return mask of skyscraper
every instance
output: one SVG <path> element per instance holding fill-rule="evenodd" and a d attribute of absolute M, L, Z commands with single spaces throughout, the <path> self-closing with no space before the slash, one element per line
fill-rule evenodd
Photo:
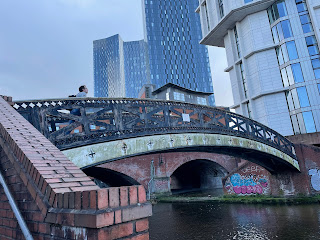
<path fill-rule="evenodd" d="M 200 17 L 194 12 L 198 4 L 198 0 L 142 0 L 144 23 L 145 40 L 148 46 L 149 61 L 150 67 L 150 77 L 151 83 L 159 87 L 163 86 L 167 83 L 173 83 L 188 89 L 204 92 L 213 92 L 213 88 L 208 56 L 207 47 L 199 44 L 202 36 L 201 32 Z M 214 96 L 212 95 L 209 100 L 210 105 L 214 105 Z"/>
<path fill-rule="evenodd" d="M 97 97 L 137 97 L 140 90 L 144 84 L 154 84 L 158 89 L 167 83 L 172 83 L 188 89 L 200 92 L 213 92 L 213 88 L 208 56 L 207 47 L 199 44 L 201 37 L 200 17 L 195 12 L 198 0 L 142 0 L 144 23 L 144 29 L 145 39 L 140 41 L 128 42 L 123 42 L 120 36 L 116 35 L 105 39 L 94 41 L 94 95 Z M 214 106 L 214 95 L 209 96 L 209 104 Z"/>
<path fill-rule="evenodd" d="M 230 75 L 233 95 L 235 102 L 234 108 L 236 112 L 252 118 L 267 125 L 284 135 L 301 134 L 305 133 L 320 132 L 320 57 L 319 53 L 320 27 L 320 0 L 238 0 L 234 1 L 218 0 L 200 0 L 197 10 L 200 14 L 203 38 L 200 43 L 225 48 L 227 55 L 228 66 L 226 70 Z"/>
<path fill-rule="evenodd" d="M 125 82 L 126 98 L 137 98 L 139 92 L 144 84 L 150 83 L 150 76 L 147 55 L 147 46 L 144 40 L 136 41 L 124 42 L 124 64 L 125 78 Z"/>
<path fill-rule="evenodd" d="M 147 63 L 146 44 L 143 39 L 140 41 L 124 42 L 119 35 L 115 35 L 108 38 L 94 41 L 93 43 L 94 75 L 94 97 L 120 97 L 137 98 L 139 92 L 144 84 L 149 83 L 149 75 Z"/>
<path fill-rule="evenodd" d="M 93 42 L 93 49 L 94 71 L 94 97 L 123 97 L 125 94 L 125 86 L 124 63 L 124 57 L 123 42 L 119 35 L 115 35 L 105 39 L 97 40 Z"/>

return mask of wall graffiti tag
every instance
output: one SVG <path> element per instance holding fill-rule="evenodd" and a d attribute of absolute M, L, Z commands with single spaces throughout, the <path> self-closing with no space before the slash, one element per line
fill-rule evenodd
<path fill-rule="evenodd" d="M 227 180 L 225 184 L 225 188 L 229 194 L 235 194 L 239 195 L 240 194 L 245 195 L 262 194 L 266 194 L 269 189 L 269 181 L 267 176 L 263 175 L 254 175 L 252 174 L 243 176 L 238 173 L 236 173 L 227 179 Z"/>
<path fill-rule="evenodd" d="M 311 184 L 312 186 L 316 191 L 320 191 L 320 171 L 317 169 L 310 169 L 309 172 L 308 172 L 311 177 Z"/>

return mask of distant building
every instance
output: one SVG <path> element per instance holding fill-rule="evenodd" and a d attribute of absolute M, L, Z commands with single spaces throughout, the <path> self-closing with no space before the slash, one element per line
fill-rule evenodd
<path fill-rule="evenodd" d="M 182 87 L 171 83 L 168 83 L 163 86 L 157 89 L 155 85 L 150 84 L 144 85 L 139 93 L 139 98 L 146 98 L 164 100 L 180 101 L 184 102 L 197 104 L 204 105 L 208 105 L 209 101 L 209 96 L 210 96 L 214 93 L 208 93 L 195 91 L 188 89 Z"/>
<path fill-rule="evenodd" d="M 320 132 L 320 57 L 319 52 L 320 30 L 320 0 L 235 0 L 231 1 L 221 0 L 201 0 L 196 11 L 200 14 L 203 35 L 202 44 L 221 47 L 225 48 L 227 56 L 228 66 L 225 71 L 229 72 L 235 104 L 232 108 L 237 112 L 260 122 L 274 129 L 283 135 L 287 135 Z"/>
<path fill-rule="evenodd" d="M 149 76 L 147 64 L 146 43 L 142 40 L 140 41 L 124 42 L 119 35 L 115 35 L 108 38 L 94 41 L 93 46 L 94 74 L 94 97 L 125 97 L 136 98 L 142 86 L 150 81 L 148 77 Z"/>
<path fill-rule="evenodd" d="M 153 84 L 158 88 L 168 83 L 172 83 L 197 92 L 213 92 L 213 88 L 208 56 L 207 47 L 199 44 L 201 37 L 200 17 L 195 12 L 198 2 L 197 0 L 170 0 L 166 1 L 162 0 L 142 0 L 143 7 L 144 29 L 145 39 L 140 41 L 130 42 L 123 42 L 120 36 L 116 35 L 108 38 L 94 41 L 93 45 L 94 65 L 94 96 L 99 97 L 137 97 L 140 90 L 144 84 Z M 209 105 L 214 105 L 214 95 L 209 95 Z"/>

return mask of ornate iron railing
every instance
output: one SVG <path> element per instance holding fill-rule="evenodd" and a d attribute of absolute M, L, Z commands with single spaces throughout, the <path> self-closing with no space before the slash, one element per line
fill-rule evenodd
<path fill-rule="evenodd" d="M 180 102 L 156 100 L 134 99 L 83 98 L 69 98 L 67 99 L 35 100 L 23 101 L 16 101 L 13 107 L 29 121 L 54 144 L 62 150 L 90 144 L 114 140 L 134 137 L 168 133 L 213 133 L 236 136 L 261 142 L 276 148 L 296 159 L 293 144 L 287 139 L 275 131 L 253 120 L 237 114 L 218 108 Z"/>

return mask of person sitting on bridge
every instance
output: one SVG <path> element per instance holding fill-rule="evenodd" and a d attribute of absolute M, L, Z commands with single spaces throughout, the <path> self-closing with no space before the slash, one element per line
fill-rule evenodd
<path fill-rule="evenodd" d="M 88 92 L 88 87 L 87 89 L 86 85 L 83 85 L 79 87 L 79 93 L 75 96 L 78 97 L 86 97 L 86 96 Z"/>
<path fill-rule="evenodd" d="M 88 87 L 87 89 L 86 85 L 83 85 L 79 87 L 79 93 L 75 96 L 78 97 L 86 97 L 88 92 Z M 78 108 L 74 109 L 73 108 L 70 112 L 70 114 L 77 115 L 77 116 L 81 116 L 80 109 Z M 69 123 L 70 124 L 74 122 L 74 120 L 70 120 Z M 68 133 L 70 133 L 69 131 Z"/>

